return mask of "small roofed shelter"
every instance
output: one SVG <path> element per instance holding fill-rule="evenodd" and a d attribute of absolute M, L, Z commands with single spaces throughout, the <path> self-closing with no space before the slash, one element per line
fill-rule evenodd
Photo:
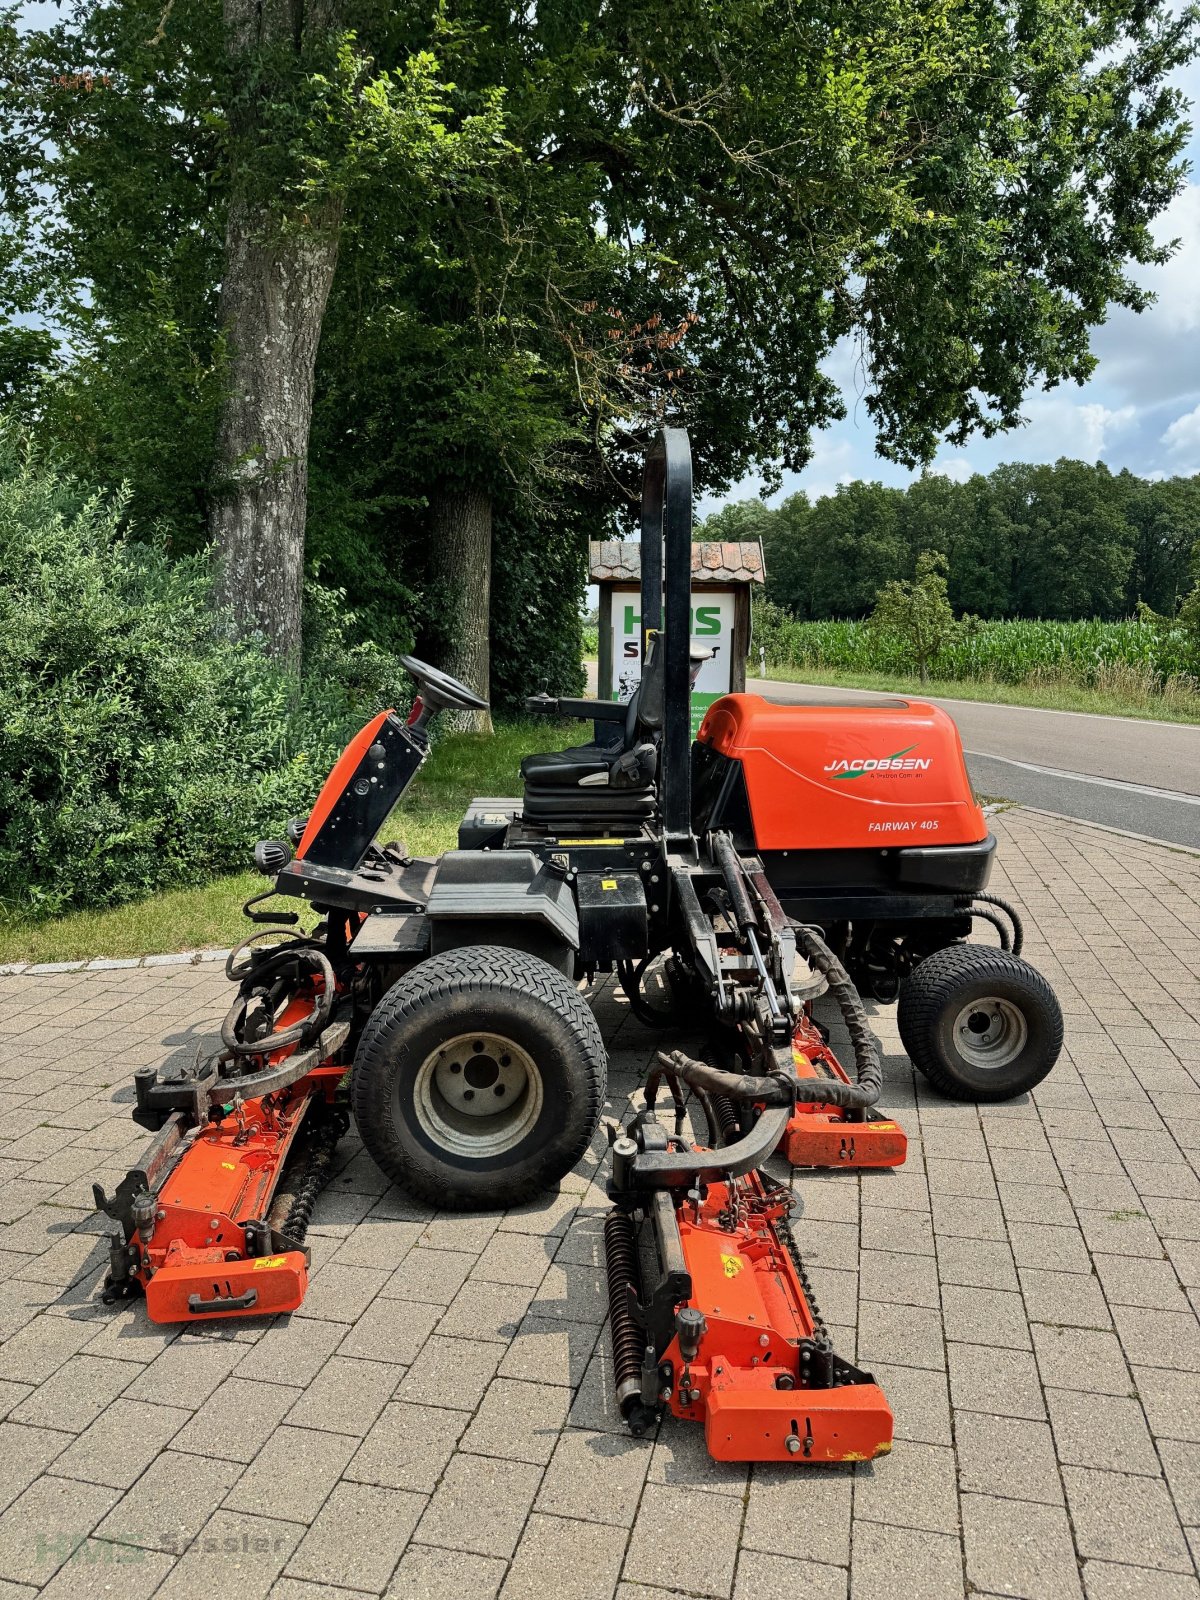
<path fill-rule="evenodd" d="M 751 590 L 765 581 L 764 555 L 759 541 L 704 541 L 691 544 L 692 640 L 714 653 L 701 669 L 692 698 L 694 730 L 707 705 L 724 693 L 744 691 L 751 640 Z M 601 698 L 628 699 L 640 676 L 640 610 L 641 544 L 636 541 L 590 541 L 589 577 L 599 588 L 598 693 Z"/>

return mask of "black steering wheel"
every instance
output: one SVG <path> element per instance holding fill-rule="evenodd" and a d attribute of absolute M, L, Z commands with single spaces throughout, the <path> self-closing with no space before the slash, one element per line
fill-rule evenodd
<path fill-rule="evenodd" d="M 432 710 L 447 708 L 486 711 L 490 705 L 458 680 L 412 656 L 404 655 L 399 657 L 400 663 L 417 682 L 422 700 Z"/>

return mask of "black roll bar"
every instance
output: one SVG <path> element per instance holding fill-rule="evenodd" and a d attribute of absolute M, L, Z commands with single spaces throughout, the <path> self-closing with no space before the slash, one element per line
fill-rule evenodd
<path fill-rule="evenodd" d="M 664 485 L 666 466 L 661 439 L 655 439 L 645 458 L 639 511 L 640 521 L 640 581 L 641 585 L 639 655 L 644 670 L 648 653 L 648 637 L 662 628 Z"/>
<path fill-rule="evenodd" d="M 640 503 L 643 661 L 647 630 L 659 626 L 664 633 L 664 700 L 662 744 L 659 761 L 659 801 L 664 833 L 668 841 L 689 838 L 691 830 L 691 763 L 690 688 L 692 472 L 690 445 L 686 429 L 663 427 L 646 457 Z"/>

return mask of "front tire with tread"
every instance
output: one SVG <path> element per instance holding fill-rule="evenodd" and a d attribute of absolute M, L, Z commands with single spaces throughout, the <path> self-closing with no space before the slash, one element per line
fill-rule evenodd
<path fill-rule="evenodd" d="M 1063 1043 L 1063 1020 L 1059 1003 L 1047 980 L 1024 960 L 1003 951 L 977 945 L 953 944 L 933 953 L 902 981 L 897 1018 L 902 1043 L 915 1067 L 937 1089 L 950 1098 L 976 1102 L 999 1102 L 1027 1092 L 1046 1077 L 1056 1062 Z M 985 1065 L 986 1050 L 974 1052 L 976 1059 L 970 1059 L 957 1044 L 955 1026 L 976 1000 L 982 1017 L 1011 1018 L 1008 1057 L 1001 1040 L 996 1065 Z"/>
<path fill-rule="evenodd" d="M 498 1209 L 518 1204 L 555 1185 L 580 1160 L 595 1131 L 606 1092 L 607 1054 L 594 1014 L 575 986 L 551 965 L 528 953 L 501 946 L 468 946 L 423 960 L 389 989 L 371 1015 L 357 1047 L 351 1079 L 351 1104 L 362 1142 L 386 1176 L 415 1197 L 444 1209 Z M 488 1151 L 476 1160 L 465 1151 L 462 1138 L 440 1142 L 417 1101 L 430 1093 L 428 1063 L 445 1042 L 474 1032 L 514 1043 L 517 1055 L 536 1064 L 540 1102 L 533 1122 L 510 1148 Z M 462 1123 L 469 1144 L 471 1124 Z"/>

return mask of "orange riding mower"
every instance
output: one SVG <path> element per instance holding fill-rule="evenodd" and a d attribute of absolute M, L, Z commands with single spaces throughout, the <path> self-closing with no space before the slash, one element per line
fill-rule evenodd
<path fill-rule="evenodd" d="M 407 718 L 380 710 L 345 748 L 309 814 L 254 851 L 273 888 L 246 907 L 264 927 L 229 957 L 237 994 L 212 1058 L 137 1073 L 135 1119 L 155 1135 L 141 1160 L 98 1206 L 117 1222 L 106 1295 L 144 1294 L 152 1321 L 199 1321 L 295 1310 L 307 1289 L 306 1230 L 348 1118 L 383 1175 L 432 1210 L 488 1210 L 520 1206 L 585 1170 L 608 1091 L 606 1043 L 582 987 L 610 976 L 639 1022 L 703 1039 L 704 1062 L 675 1050 L 659 1057 L 627 1127 L 610 1126 L 612 1212 L 605 1235 L 618 1405 L 633 1430 L 644 1432 L 664 1408 L 703 1424 L 716 1457 L 802 1462 L 864 1459 L 889 1448 L 892 1416 L 871 1377 L 834 1352 L 791 1231 L 788 1193 L 762 1169 L 773 1156 L 799 1167 L 886 1168 L 904 1161 L 905 1134 L 879 1110 L 882 1069 L 860 994 L 898 1006 L 897 1029 L 914 1064 L 937 1091 L 984 1103 L 1026 1092 L 1051 1069 L 1062 1041 L 1061 1013 L 1045 980 L 1020 959 L 1020 918 L 986 887 L 996 843 L 973 796 L 954 724 L 936 707 L 892 699 L 849 706 L 776 706 L 740 693 L 716 699 L 693 740 L 690 689 L 710 652 L 691 639 L 691 458 L 686 434 L 665 428 L 648 453 L 641 509 L 640 680 L 628 704 L 538 693 L 528 711 L 593 723 L 591 741 L 524 757 L 520 794 L 474 798 L 461 821 L 457 848 L 426 860 L 379 839 L 429 753 L 429 724 L 438 713 L 487 709 L 472 687 L 413 657 L 401 658 L 417 689 Z M 842 1065 L 812 1009 L 823 995 L 836 1004 L 850 1044 Z M 261 910 L 269 894 L 311 906 L 318 927 L 299 937 L 296 913 Z M 994 927 L 1001 949 L 965 942 L 977 920 Z"/>

